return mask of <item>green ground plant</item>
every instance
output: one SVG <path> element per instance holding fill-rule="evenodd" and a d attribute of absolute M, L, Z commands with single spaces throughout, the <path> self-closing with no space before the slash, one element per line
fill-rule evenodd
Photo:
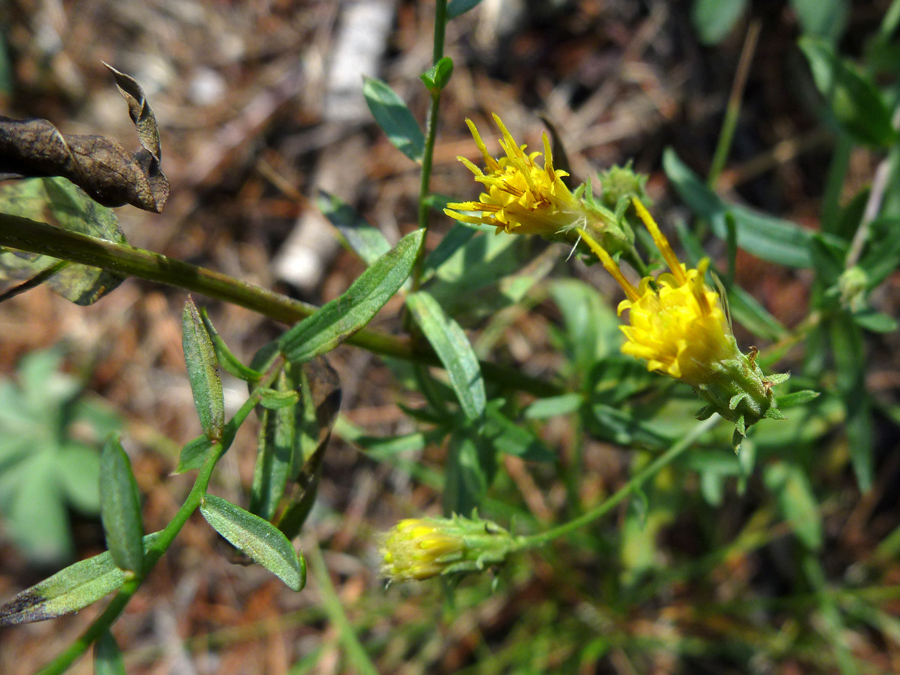
<path fill-rule="evenodd" d="M 244 557 L 268 569 L 296 592 L 306 585 L 307 561 L 293 546 L 313 508 L 330 437 L 337 434 L 379 461 L 403 463 L 403 451 L 439 444 L 448 452 L 441 472 L 410 466 L 411 474 L 441 491 L 444 515 L 419 514 L 381 536 L 384 577 L 397 583 L 441 577 L 448 595 L 464 576 L 509 564 L 512 581 L 529 574 L 531 556 L 542 556 L 563 575 L 573 565 L 553 553 L 561 541 L 598 556 L 617 550 L 619 571 L 602 577 L 609 605 L 591 621 L 552 615 L 559 607 L 541 605 L 521 628 L 541 623 L 534 643 L 495 656 L 508 672 L 538 672 L 553 660 L 562 671 L 597 662 L 614 649 L 645 651 L 662 647 L 627 636 L 622 617 L 661 588 L 706 573 L 731 555 L 761 547 L 785 531 L 795 534 L 792 558 L 804 592 L 786 600 L 815 610 L 819 623 L 792 642 L 765 625 L 714 649 L 687 636 L 662 646 L 687 657 L 706 654 L 738 664 L 760 652 L 776 663 L 787 652 L 826 671 L 867 672 L 844 637 L 849 623 L 873 626 L 896 639 L 897 623 L 881 606 L 900 592 L 881 583 L 879 564 L 900 550 L 900 529 L 887 536 L 858 583 L 832 584 L 823 566 L 822 493 L 816 484 L 817 446 L 826 435 L 847 434 L 845 457 L 863 494 L 874 482 L 873 409 L 898 420 L 898 408 L 875 400 L 866 390 L 866 333 L 897 331 L 897 320 L 873 307 L 872 295 L 900 264 L 900 191 L 896 88 L 878 87 L 876 76 L 894 67 L 900 3 L 894 2 L 860 67 L 835 50 L 836 35 L 817 26 L 799 41 L 820 97 L 822 117 L 838 138 L 818 231 L 724 200 L 715 190 L 740 107 L 740 91 L 726 116 L 710 176 L 699 177 L 670 149 L 664 156 L 665 174 L 694 219 L 677 227 L 679 256 L 652 217 L 643 177 L 629 167 L 609 169 L 581 186 L 571 186 L 547 135 L 541 152 L 528 152 L 495 116 L 504 139 L 494 155 L 470 122 L 484 164 L 467 163 L 482 193 L 475 201 L 455 201 L 432 192 L 430 179 L 442 91 L 453 76 L 453 62 L 444 55 L 444 28 L 478 2 L 436 0 L 433 67 L 420 77 L 431 98 L 424 128 L 388 84 L 369 78 L 363 90 L 372 114 L 394 146 L 422 169 L 417 228 L 393 245 L 345 202 L 323 193 L 316 204 L 368 268 L 335 300 L 317 308 L 216 272 L 127 245 L 111 207 L 127 203 L 158 212 L 168 196 L 155 117 L 138 83 L 113 69 L 142 145 L 136 154 L 109 145 L 110 161 L 73 170 L 62 161 L 93 137 L 61 136 L 39 122 L 4 121 L 6 138 L 18 139 L 17 172 L 27 180 L 0 186 L 0 261 L 7 277 L 20 281 L 4 298 L 44 283 L 79 305 L 95 303 L 128 276 L 156 281 L 253 310 L 292 326 L 247 362 L 233 353 L 189 296 L 182 317 L 184 356 L 202 435 L 182 448 L 176 473 L 196 472 L 192 490 L 164 529 L 146 534 L 132 465 L 117 436 L 109 436 L 99 457 L 65 436 L 78 391 L 56 375 L 58 356 L 37 353 L 21 364 L 20 384 L 0 384 L 0 424 L 19 424 L 0 439 L 0 486 L 1 508 L 34 556 L 69 550 L 59 514 L 64 498 L 101 515 L 109 551 L 67 567 L 0 606 L 0 625 L 58 618 L 115 594 L 83 634 L 40 672 L 61 674 L 93 645 L 97 672 L 125 672 L 111 628 L 195 510 Z M 374 438 L 339 415 L 340 385 L 325 356 L 343 342 L 385 357 L 400 386 L 421 393 L 424 405 L 406 410 L 418 429 L 404 436 Z M 657 534 L 682 511 L 714 508 L 745 495 L 755 475 L 765 505 L 737 538 L 725 542 L 711 526 L 708 555 L 658 569 Z M 553 336 L 568 365 L 554 379 L 540 379 L 490 359 L 498 330 L 537 297 L 555 304 L 563 321 Z M 634 451 L 628 482 L 584 509 L 577 498 L 582 469 L 577 460 L 565 468 L 543 438 L 544 424 L 562 417 L 579 432 Z M 808 271 L 814 288 L 806 321 L 790 330 L 733 281 L 738 248 L 777 265 Z M 503 503 L 504 454 L 542 464 L 573 496 L 571 518 L 551 525 L 539 523 L 513 499 Z M 245 508 L 208 493 L 210 480 L 242 424 L 254 410 L 260 416 L 259 452 Z M 323 583 L 326 611 L 340 628 L 348 659 L 357 672 L 376 672 L 372 653 L 343 616 L 317 549 L 311 551 L 311 570 Z M 597 290 L 580 280 L 550 276 L 567 254 L 605 268 L 626 291 L 617 313 Z M 842 205 L 840 197 L 850 150 L 859 144 L 885 156 L 871 185 Z M 724 34 L 744 4 L 699 2 L 694 21 L 709 42 Z M 21 515 L 14 503 L 47 473 L 67 474 L 43 512 Z M 397 295 L 404 299 L 405 333 L 397 337 L 366 326 Z M 250 394 L 236 413 L 226 416 L 220 371 L 247 382 Z M 754 612 L 754 600 L 718 604 L 711 610 L 742 619 Z M 775 372 L 790 349 L 803 342 L 806 351 L 790 377 Z M 765 349 L 736 344 L 732 321 L 769 344 Z M 704 249 L 710 237 L 726 243 L 723 265 L 711 264 Z M 430 225 L 446 213 L 457 222 L 436 245 Z M 458 605 L 472 606 L 486 589 L 459 586 Z M 54 411 L 52 423 L 32 416 L 34 401 Z M 30 541 L 25 517 L 41 524 L 42 541 Z M 604 518 L 625 502 L 624 517 L 605 525 Z M 86 487 L 92 474 L 100 478 L 96 494 Z M 603 537 L 583 534 L 604 523 Z M 544 640 L 555 621 L 555 645 Z M 410 640 L 426 627 L 410 625 Z"/>

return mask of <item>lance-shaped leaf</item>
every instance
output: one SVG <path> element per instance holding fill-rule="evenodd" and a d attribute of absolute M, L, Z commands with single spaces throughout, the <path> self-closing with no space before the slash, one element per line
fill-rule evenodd
<path fill-rule="evenodd" d="M 303 365 L 301 373 L 301 397 L 302 406 L 298 408 L 297 430 L 293 458 L 300 459 L 307 458 L 302 467 L 292 467 L 291 477 L 296 483 L 296 492 L 289 507 L 281 515 L 276 525 L 289 539 L 293 539 L 301 530 L 314 504 L 321 475 L 325 450 L 340 407 L 341 395 L 340 382 L 336 371 L 329 365 L 323 356 Z"/>
<path fill-rule="evenodd" d="M 404 237 L 395 248 L 382 256 L 357 279 L 343 295 L 327 304 L 298 324 L 282 337 L 280 343 L 282 352 L 289 361 L 303 363 L 334 348 L 366 325 L 400 288 L 410 273 L 414 264 L 424 236 L 424 230 L 417 230 Z"/>
<path fill-rule="evenodd" d="M 809 63 L 817 88 L 828 101 L 832 113 L 843 129 L 852 135 L 860 142 L 878 146 L 886 147 L 897 141 L 897 133 L 893 128 L 890 111 L 877 87 L 846 60 L 841 58 L 825 40 L 808 37 L 802 37 L 798 43 Z"/>
<path fill-rule="evenodd" d="M 200 469 L 203 465 L 208 455 L 214 444 L 206 435 L 202 435 L 188 442 L 182 449 L 180 454 L 179 461 L 174 473 L 179 474 L 191 470 Z"/>
<path fill-rule="evenodd" d="M 367 103 L 377 122 L 393 145 L 415 162 L 421 162 L 424 154 L 425 138 L 416 120 L 402 99 L 385 83 L 380 80 L 366 77 L 364 83 L 363 92 Z"/>
<path fill-rule="evenodd" d="M 126 675 L 124 664 L 121 652 L 111 632 L 107 628 L 101 634 L 94 647 L 94 675 Z"/>
<path fill-rule="evenodd" d="M 131 78 L 111 68 L 120 92 L 125 97 L 142 146 L 141 150 L 130 154 L 117 140 L 101 136 L 64 135 L 49 121 L 41 119 L 14 120 L 0 115 L 0 179 L 34 177 L 62 176 L 82 188 L 90 197 L 103 205 L 112 207 L 129 204 L 148 211 L 161 212 L 169 195 L 169 185 L 159 166 L 160 152 L 158 131 L 154 117 L 139 85 Z"/>
<path fill-rule="evenodd" d="M 367 265 L 371 265 L 381 256 L 388 252 L 391 248 L 389 243 L 380 230 L 371 225 L 352 207 L 338 197 L 321 190 L 315 202 L 322 213 L 343 236 L 349 245 Z"/>
<path fill-rule="evenodd" d="M 101 455 L 100 472 L 100 494 L 101 516 L 108 548 L 117 566 L 122 570 L 140 573 L 143 568 L 143 530 L 138 489 L 133 473 L 130 460 L 116 437 L 112 437 L 106 444 Z"/>
<path fill-rule="evenodd" d="M 224 422 L 224 405 L 223 392 L 214 348 L 198 311 L 191 298 L 187 299 L 183 313 L 183 349 L 194 401 L 202 427 L 207 437 L 214 441 L 221 438 Z"/>
<path fill-rule="evenodd" d="M 218 362 L 226 372 L 238 378 L 248 382 L 253 382 L 257 381 L 262 377 L 262 373 L 246 366 L 233 354 L 215 328 L 204 307 L 200 311 L 203 322 L 212 342 Z"/>
<path fill-rule="evenodd" d="M 266 521 L 223 499 L 210 495 L 205 495 L 200 507 L 202 515 L 212 527 L 228 541 L 255 561 L 277 576 L 292 590 L 299 591 L 306 585 L 306 564 L 304 558 L 298 555 L 289 540 L 275 527 Z"/>
<path fill-rule="evenodd" d="M 47 178 L 8 183 L 0 186 L 0 202 L 3 213 L 53 224 L 64 229 L 121 244 L 126 243 L 124 235 L 112 210 L 99 205 L 76 186 L 61 178 Z M 91 304 L 118 286 L 125 277 L 97 268 L 68 262 L 63 268 L 43 279 L 53 290 L 72 302 L 81 305 Z M 59 265 L 59 261 L 52 257 L 15 251 L 2 251 L 0 255 L 0 279 L 17 280 L 41 278 L 42 273 Z"/>
<path fill-rule="evenodd" d="M 469 419 L 477 419 L 482 417 L 485 411 L 486 399 L 484 384 L 477 357 L 465 333 L 458 323 L 446 315 L 433 297 L 426 292 L 421 291 L 407 297 L 407 305 L 446 369 L 463 411 Z"/>
<path fill-rule="evenodd" d="M 482 0 L 451 0 L 447 7 L 447 18 L 450 19 L 456 18 L 480 4 Z"/>
<path fill-rule="evenodd" d="M 294 450 L 298 398 L 292 373 L 282 372 L 275 383 L 277 389 L 271 394 L 293 394 L 293 400 L 289 406 L 274 409 L 264 404 L 260 416 L 260 425 L 258 437 L 258 450 L 250 501 L 249 511 L 270 522 L 285 491 L 293 459 L 292 454 Z"/>
<path fill-rule="evenodd" d="M 51 577 L 20 593 L 0 608 L 0 626 L 43 621 L 81 610 L 124 584 L 124 574 L 117 565 L 108 551 L 65 568 Z M 145 554 L 161 533 L 157 532 L 143 537 L 143 548 Z"/>

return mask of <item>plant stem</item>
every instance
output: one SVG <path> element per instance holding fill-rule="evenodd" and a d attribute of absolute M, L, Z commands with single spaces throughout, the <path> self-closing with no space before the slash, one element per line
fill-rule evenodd
<path fill-rule="evenodd" d="M 822 201 L 821 218 L 821 228 L 823 232 L 836 233 L 840 223 L 840 198 L 846 174 L 848 169 L 851 152 L 853 148 L 853 142 L 847 133 L 842 132 L 838 136 L 830 164 Z"/>
<path fill-rule="evenodd" d="M 439 106 L 441 94 L 440 88 L 430 92 L 430 100 L 426 123 L 425 136 L 425 144 L 423 156 L 418 207 L 418 224 L 425 232 L 413 271 L 412 278 L 412 292 L 419 290 L 423 273 L 429 220 L 430 200 L 430 182 L 439 115 Z M 446 25 L 447 21 L 447 0 L 437 0 L 435 7 L 435 18 L 433 48 L 433 65 L 437 64 L 443 57 Z"/>
<path fill-rule="evenodd" d="M 378 671 L 372 662 L 356 634 L 344 611 L 342 604 L 331 581 L 318 541 L 314 539 L 314 544 L 309 550 L 311 566 L 322 598 L 322 603 L 330 621 L 338 632 L 338 636 L 351 663 L 353 669 L 365 675 L 378 675 Z"/>
<path fill-rule="evenodd" d="M 707 181 L 708 186 L 713 189 L 727 161 L 740 113 L 743 94 L 761 28 L 761 22 L 757 19 L 750 24 L 743 47 L 725 114 L 722 127 L 711 165 Z"/>
<path fill-rule="evenodd" d="M 170 258 L 156 253 L 92 237 L 28 219 L 0 213 L 0 246 L 46 255 L 127 275 L 171 285 L 241 306 L 283 323 L 292 324 L 309 316 L 319 308 L 260 287 L 238 280 L 218 272 Z M 348 338 L 345 342 L 378 354 L 440 367 L 440 361 L 428 345 L 414 346 L 409 338 L 398 337 L 364 328 Z M 494 382 L 540 396 L 551 396 L 562 392 L 559 386 L 528 375 L 518 370 L 482 361 L 481 366 L 483 375 Z"/>
<path fill-rule="evenodd" d="M 206 492 L 215 466 L 228 449 L 236 431 L 259 401 L 262 390 L 272 383 L 284 365 L 283 357 L 278 357 L 252 393 L 227 425 L 223 440 L 212 445 L 205 461 L 185 501 L 165 528 L 148 548 L 142 572 L 126 581 L 106 608 L 77 639 L 52 662 L 40 671 L 37 675 L 58 675 L 64 672 L 114 623 L 141 586 L 146 577 L 170 546 L 184 525 L 199 506 L 202 498 Z"/>
<path fill-rule="evenodd" d="M 696 426 L 691 432 L 674 444 L 664 453 L 635 475 L 619 490 L 592 510 L 568 522 L 541 533 L 520 537 L 517 543 L 517 550 L 535 548 L 567 535 L 574 531 L 591 523 L 606 514 L 661 470 L 670 464 L 685 451 L 700 437 L 723 419 L 716 414 Z"/>

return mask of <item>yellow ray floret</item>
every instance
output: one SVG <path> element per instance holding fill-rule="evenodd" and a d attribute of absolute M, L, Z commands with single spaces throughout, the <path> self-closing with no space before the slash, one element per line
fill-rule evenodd
<path fill-rule="evenodd" d="M 736 358 L 739 354 L 719 295 L 704 282 L 709 260 L 702 260 L 697 269 L 689 269 L 682 264 L 650 215 L 639 201 L 633 200 L 636 211 L 647 227 L 670 270 L 655 279 L 645 276 L 636 287 L 629 282 L 607 252 L 585 232 L 580 233 L 588 245 L 626 292 L 627 299 L 619 303 L 618 312 L 629 311 L 629 325 L 621 327 L 627 339 L 621 352 L 645 360 L 650 371 L 659 371 L 696 387 L 709 381 L 723 361 Z"/>
<path fill-rule="evenodd" d="M 552 235 L 564 230 L 586 225 L 589 216 L 583 203 L 571 193 L 562 180 L 569 173 L 554 169 L 551 147 L 547 135 L 543 135 L 544 152 L 525 153 L 526 145 L 518 145 L 496 113 L 493 118 L 503 134 L 499 144 L 506 155 L 496 160 L 490 155 L 473 122 L 467 118 L 466 122 L 483 157 L 485 166 L 483 170 L 464 157 L 458 157 L 475 176 L 475 180 L 485 186 L 477 201 L 448 204 L 445 213 L 455 219 L 466 223 L 491 225 L 507 233 Z M 543 167 L 536 162 L 544 154 Z"/>

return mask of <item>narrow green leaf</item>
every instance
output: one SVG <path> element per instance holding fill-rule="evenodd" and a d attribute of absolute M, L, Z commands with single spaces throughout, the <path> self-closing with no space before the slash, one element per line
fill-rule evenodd
<path fill-rule="evenodd" d="M 117 566 L 124 571 L 129 571 L 140 574 L 143 567 L 143 528 L 139 494 L 130 461 L 117 437 L 112 437 L 107 442 L 101 455 L 100 481 L 101 518 L 109 550 Z"/>
<path fill-rule="evenodd" d="M 464 331 L 454 320 L 445 315 L 437 301 L 426 292 L 421 291 L 407 297 L 407 305 L 415 319 L 445 367 L 461 407 L 468 418 L 477 419 L 483 416 L 486 403 L 485 389 L 477 357 Z"/>
<path fill-rule="evenodd" d="M 822 38 L 834 44 L 843 33 L 849 14 L 849 4 L 843 0 L 790 0 L 790 4 L 796 14 L 800 24 L 803 35 L 814 38 Z"/>
<path fill-rule="evenodd" d="M 224 424 L 224 403 L 222 387 L 214 347 L 196 307 L 189 296 L 183 311 L 183 349 L 195 405 L 204 432 L 211 441 L 220 440 Z"/>
<path fill-rule="evenodd" d="M 291 540 L 299 534 L 315 502 L 322 471 L 323 462 L 329 439 L 337 419 L 342 393 L 339 376 L 323 356 L 302 366 L 300 377 L 301 404 L 298 408 L 297 427 L 290 478 L 299 488 L 292 496 L 292 502 L 281 515 L 275 525 Z"/>
<path fill-rule="evenodd" d="M 802 405 L 820 396 L 820 392 L 809 390 L 804 390 L 777 397 L 776 402 L 777 408 L 781 410 Z"/>
<path fill-rule="evenodd" d="M 391 248 L 390 244 L 381 232 L 370 224 L 352 207 L 338 197 L 321 190 L 316 200 L 316 204 L 322 213 L 341 234 L 355 253 L 368 265 L 372 264 L 381 256 L 388 252 Z"/>
<path fill-rule="evenodd" d="M 254 515 L 223 499 L 207 494 L 201 503 L 200 509 L 203 516 L 214 529 L 239 550 L 280 578 L 288 587 L 295 591 L 300 591 L 306 584 L 306 563 L 303 557 L 298 555 L 290 541 L 275 527 L 258 516 Z"/>
<path fill-rule="evenodd" d="M 900 328 L 900 324 L 896 318 L 870 308 L 868 308 L 852 313 L 853 320 L 861 327 L 872 332 L 881 333 L 891 333 L 896 331 Z"/>
<path fill-rule="evenodd" d="M 206 308 L 201 308 L 200 313 L 205 328 L 211 340 L 218 362 L 226 372 L 242 380 L 249 382 L 256 382 L 262 377 L 262 373 L 246 366 L 233 354 L 216 330 L 209 317 Z"/>
<path fill-rule="evenodd" d="M 447 16 L 448 20 L 456 18 L 472 9 L 482 2 L 482 0 L 450 0 L 447 7 Z"/>
<path fill-rule="evenodd" d="M 401 98 L 383 81 L 373 78 L 365 77 L 363 91 L 369 108 L 377 122 L 393 145 L 415 162 L 420 163 L 424 155 L 425 139 L 417 121 Z"/>
<path fill-rule="evenodd" d="M 528 461 L 541 462 L 555 462 L 558 458 L 534 432 L 526 426 L 507 417 L 500 409 L 503 404 L 502 400 L 492 402 L 487 408 L 487 416 L 484 434 L 494 445 L 499 452 L 515 456 Z"/>
<path fill-rule="evenodd" d="M 123 659 L 119 648 L 111 632 L 107 628 L 101 634 L 94 647 L 94 675 L 126 675 Z"/>
<path fill-rule="evenodd" d="M 666 148 L 663 160 L 664 169 L 679 195 L 698 217 L 708 219 L 715 234 L 724 240 L 729 236 L 725 215 L 729 213 L 733 216 L 737 234 L 737 245 L 748 252 L 775 263 L 793 267 L 810 267 L 812 263 L 809 250 L 812 233 L 799 227 L 792 222 L 762 214 L 745 207 L 727 205 L 698 178 L 677 156 L 672 149 Z M 822 235 L 823 241 L 830 242 L 836 238 Z"/>
<path fill-rule="evenodd" d="M 277 410 L 293 406 L 299 401 L 299 394 L 295 391 L 281 391 L 265 388 L 260 391 L 260 405 L 269 410 Z"/>
<path fill-rule="evenodd" d="M 801 542 L 809 549 L 815 551 L 821 548 L 824 538 L 823 529 L 818 504 L 809 481 L 804 471 L 795 465 L 778 462 L 767 466 L 764 473 L 764 481 L 767 487 L 777 498 L 780 509 L 786 520 L 790 523 Z"/>
<path fill-rule="evenodd" d="M 828 102 L 832 113 L 839 125 L 859 142 L 887 148 L 897 140 L 897 134 L 892 125 L 891 114 L 881 94 L 872 82 L 861 74 L 848 60 L 841 58 L 825 40 L 803 36 L 798 43 L 810 66 L 816 86 Z"/>
<path fill-rule="evenodd" d="M 494 449 L 469 428 L 464 426 L 452 432 L 448 444 L 448 455 L 445 470 L 445 482 L 443 496 L 443 511 L 446 516 L 470 514 L 479 506 L 485 495 L 493 476 L 493 467 L 489 462 L 497 460 L 488 456 Z"/>
<path fill-rule="evenodd" d="M 851 459 L 860 492 L 867 492 L 871 487 L 874 480 L 871 409 L 870 399 L 865 384 L 865 369 L 859 366 L 865 362 L 865 348 L 861 330 L 851 318 L 843 314 L 838 314 L 829 323 L 829 336 L 837 375 L 836 384 L 846 410 L 846 427 L 851 455 Z"/>
<path fill-rule="evenodd" d="M 404 237 L 395 248 L 382 256 L 359 277 L 344 294 L 322 307 L 311 316 L 299 323 L 280 339 L 280 348 L 290 362 L 305 362 L 334 348 L 368 323 L 384 305 L 400 288 L 411 272 L 424 237 L 424 230 L 417 230 Z"/>
<path fill-rule="evenodd" d="M 448 57 L 443 57 L 431 68 L 420 76 L 420 78 L 429 90 L 433 93 L 438 93 L 444 89 L 448 83 L 453 71 L 454 65 L 452 60 Z"/>
<path fill-rule="evenodd" d="M 174 473 L 179 474 L 192 470 L 196 470 L 202 467 L 214 443 L 204 435 L 194 439 L 186 444 L 181 451 L 179 461 Z"/>
<path fill-rule="evenodd" d="M 114 211 L 95 202 L 79 188 L 61 177 L 29 179 L 7 183 L 0 187 L 0 202 L 5 213 L 41 222 L 51 223 L 68 230 L 117 243 L 126 243 Z M 81 305 L 90 305 L 114 289 L 124 280 L 123 276 L 97 268 L 70 263 L 45 280 L 48 286 L 71 302 Z M 60 262 L 52 257 L 3 251 L 0 255 L 0 279 L 19 280 L 31 279 Z"/>
<path fill-rule="evenodd" d="M 124 582 L 124 574 L 116 565 L 109 551 L 66 567 L 49 578 L 22 592 L 0 607 L 0 626 L 34 622 L 55 618 L 84 608 L 120 587 Z M 161 533 L 157 532 L 143 537 L 143 546 L 145 554 Z"/>
<path fill-rule="evenodd" d="M 250 512 L 268 521 L 272 520 L 286 487 L 293 459 L 292 455 L 295 443 L 298 394 L 295 388 L 299 383 L 294 381 L 287 373 L 283 372 L 279 375 L 276 385 L 279 391 L 272 394 L 293 395 L 293 402 L 290 406 L 264 410 L 260 416 L 257 456 L 249 506 Z"/>
<path fill-rule="evenodd" d="M 570 414 L 577 411 L 580 407 L 584 400 L 583 395 L 576 393 L 572 393 L 549 398 L 539 399 L 533 403 L 525 410 L 524 417 L 527 419 L 544 419 L 555 416 Z"/>
<path fill-rule="evenodd" d="M 731 31 L 746 9 L 747 0 L 694 0 L 691 12 L 691 18 L 694 28 L 697 32 L 699 41 L 705 45 L 713 45 L 722 41 Z"/>
<path fill-rule="evenodd" d="M 426 278 L 432 274 L 458 250 L 468 242 L 479 231 L 463 223 L 456 223 L 450 230 L 441 240 L 435 249 L 428 253 L 425 260 L 423 277 Z"/>
<path fill-rule="evenodd" d="M 857 265 L 866 273 L 868 287 L 873 288 L 877 286 L 900 266 L 900 219 L 884 217 L 876 219 L 869 223 L 870 233 L 869 242 L 864 253 Z"/>

